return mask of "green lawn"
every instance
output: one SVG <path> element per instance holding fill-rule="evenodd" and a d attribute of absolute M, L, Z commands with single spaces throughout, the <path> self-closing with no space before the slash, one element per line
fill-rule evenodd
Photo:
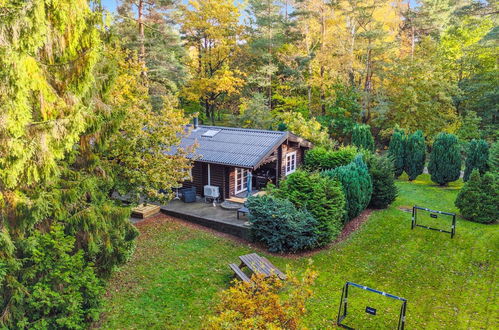
<path fill-rule="evenodd" d="M 347 280 L 382 290 L 408 299 L 407 328 L 483 329 L 492 328 L 499 323 L 496 280 L 499 246 L 499 227 L 495 225 L 483 225 L 458 219 L 456 237 L 451 240 L 450 235 L 419 228 L 410 230 L 410 214 L 402 211 L 398 207 L 409 207 L 415 204 L 443 211 L 457 212 L 453 202 L 461 183 L 455 183 L 445 188 L 434 186 L 424 174 L 414 182 L 398 181 L 399 197 L 389 209 L 374 212 L 362 228 L 345 241 L 310 257 L 320 274 L 315 286 L 315 295 L 309 304 L 306 322 L 310 328 L 333 328 L 338 309 L 342 286 Z M 253 251 L 250 247 L 205 231 L 192 229 L 171 221 L 165 221 L 141 227 L 142 233 L 133 260 L 116 273 L 111 282 L 105 303 L 102 326 L 108 328 L 199 328 L 216 302 L 217 292 L 228 287 L 232 275 L 227 265 L 238 260 L 239 255 Z M 309 258 L 290 259 L 269 255 L 269 259 L 279 267 L 306 268 Z M 379 296 L 371 303 L 383 306 L 385 297 Z M 372 319 L 378 322 L 388 315 L 379 315 Z M 366 317 L 364 311 L 351 317 Z"/>

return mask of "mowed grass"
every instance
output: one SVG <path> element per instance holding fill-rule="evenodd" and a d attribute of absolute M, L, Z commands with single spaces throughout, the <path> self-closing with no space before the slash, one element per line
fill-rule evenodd
<path fill-rule="evenodd" d="M 391 208 L 373 212 L 367 222 L 346 240 L 310 257 L 288 258 L 266 255 L 274 264 L 283 269 L 290 267 L 296 270 L 307 268 L 310 259 L 320 274 L 314 288 L 315 296 L 309 301 L 306 324 L 309 328 L 334 328 L 343 284 L 349 280 L 408 299 L 406 327 L 414 329 L 493 329 L 499 324 L 498 288 L 496 281 L 499 246 L 499 226 L 474 223 L 458 218 L 456 236 L 451 240 L 450 235 L 421 228 L 410 230 L 411 214 L 400 209 L 411 207 L 415 204 L 442 211 L 458 212 L 453 203 L 462 182 L 453 183 L 444 188 L 435 186 L 425 174 L 408 183 L 404 177 L 398 182 L 399 196 Z M 162 221 L 142 225 L 137 250 L 132 260 L 113 276 L 105 302 L 102 327 L 123 329 L 200 328 L 217 302 L 217 293 L 229 286 L 232 276 L 228 263 L 237 262 L 239 255 L 255 251 L 251 247 L 203 230 L 194 229 L 173 221 Z M 384 306 L 383 296 L 369 299 L 369 307 Z M 355 324 L 363 315 L 350 314 L 344 322 Z M 350 301 L 361 309 L 365 308 L 366 301 Z M 371 328 L 380 328 L 379 322 L 375 323 Z M 387 316 L 381 314 L 378 321 Z M 370 328 L 366 322 L 363 328 Z"/>

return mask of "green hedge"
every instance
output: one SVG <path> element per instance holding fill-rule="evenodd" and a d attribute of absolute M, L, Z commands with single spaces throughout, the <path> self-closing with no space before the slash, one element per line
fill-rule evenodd
<path fill-rule="evenodd" d="M 406 144 L 407 138 L 404 131 L 396 129 L 393 134 L 390 141 L 388 153 L 390 158 L 393 160 L 395 177 L 397 178 L 403 173 L 405 164 L 406 152 Z"/>
<path fill-rule="evenodd" d="M 493 143 L 489 151 L 489 157 L 488 164 L 490 171 L 495 173 L 499 172 L 499 142 L 494 142 L 496 143 Z"/>
<path fill-rule="evenodd" d="M 396 199 L 398 191 L 395 182 L 393 161 L 388 156 L 382 156 L 370 153 L 365 153 L 364 158 L 366 161 L 372 181 L 373 189 L 369 206 L 375 208 L 386 208 Z"/>
<path fill-rule="evenodd" d="M 338 236 L 342 229 L 345 205 L 345 197 L 340 183 L 336 181 L 321 176 L 317 173 L 310 173 L 305 171 L 299 170 L 290 175 L 281 183 L 280 187 L 272 192 L 276 196 L 290 200 L 296 207 L 307 209 L 314 217 L 318 222 L 317 228 L 319 236 L 319 245 L 326 244 Z"/>
<path fill-rule="evenodd" d="M 306 169 L 310 171 L 317 171 L 321 170 L 332 169 L 341 166 L 346 165 L 352 162 L 357 153 L 357 149 L 354 147 L 344 147 L 337 150 L 328 150 L 322 147 L 317 147 L 308 151 L 305 155 L 304 164 Z"/>
<path fill-rule="evenodd" d="M 458 207 L 463 217 L 469 220 L 482 223 L 492 223 L 498 221 L 499 205 L 497 202 L 499 197 L 499 176 L 497 173 L 487 172 L 481 177 L 478 169 L 474 169 L 469 179 L 459 193 L 455 202 L 456 207 Z"/>
<path fill-rule="evenodd" d="M 290 201 L 268 195 L 250 197 L 247 201 L 247 206 L 250 211 L 249 216 L 249 220 L 252 225 L 252 230 L 254 238 L 265 243 L 271 252 L 295 252 L 301 250 L 310 249 L 316 247 L 318 243 L 317 221 L 307 210 L 298 210 Z"/>
<path fill-rule="evenodd" d="M 358 124 L 354 126 L 352 134 L 352 144 L 357 147 L 361 149 L 367 150 L 373 152 L 375 148 L 374 141 L 371 131 L 370 125 L 358 125 Z"/>
<path fill-rule="evenodd" d="M 460 178 L 461 170 L 461 150 L 459 142 L 455 135 L 447 133 L 439 133 L 433 144 L 428 168 L 432 181 L 442 185 L 458 180 Z"/>
<path fill-rule="evenodd" d="M 467 182 L 471 174 L 474 169 L 478 169 L 482 175 L 488 170 L 489 150 L 489 146 L 487 142 L 481 139 L 477 140 L 473 139 L 469 144 L 467 149 L 465 167 L 464 175 L 463 180 Z"/>
<path fill-rule="evenodd" d="M 350 164 L 336 168 L 332 170 L 326 170 L 321 173 L 322 176 L 338 180 L 341 182 L 346 199 L 346 215 L 345 220 L 348 221 L 358 216 L 369 204 L 373 190 L 372 181 L 365 163 L 362 159 L 362 155 L 358 155 Z"/>
<path fill-rule="evenodd" d="M 409 136 L 406 141 L 405 148 L 405 154 L 404 169 L 408 176 L 410 181 L 414 180 L 421 174 L 423 174 L 425 164 L 426 154 L 426 146 L 424 137 L 422 131 L 418 130 Z"/>

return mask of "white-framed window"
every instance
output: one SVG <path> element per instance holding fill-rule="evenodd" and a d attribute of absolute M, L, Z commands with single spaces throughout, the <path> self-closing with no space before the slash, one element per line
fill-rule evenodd
<path fill-rule="evenodd" d="M 296 160 L 297 153 L 295 150 L 294 152 L 288 153 L 286 156 L 286 172 L 285 170 L 286 175 L 288 175 L 296 171 L 297 163 L 297 158 Z"/>
<path fill-rule="evenodd" d="M 235 173 L 235 194 L 237 194 L 246 191 L 248 187 L 248 182 L 247 182 L 249 170 L 247 169 L 240 168 L 236 168 Z"/>

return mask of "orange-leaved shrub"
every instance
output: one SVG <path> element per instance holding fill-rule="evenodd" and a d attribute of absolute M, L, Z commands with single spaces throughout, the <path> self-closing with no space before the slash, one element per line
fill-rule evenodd
<path fill-rule="evenodd" d="M 220 294 L 220 301 L 216 308 L 216 315 L 209 319 L 204 329 L 303 329 L 301 322 L 306 311 L 305 304 L 313 294 L 312 287 L 318 273 L 309 267 L 299 276 L 290 270 L 286 271 L 287 279 L 283 281 L 276 276 L 266 278 L 261 274 L 252 274 L 251 283 L 243 282 L 238 282 L 234 285 Z"/>

